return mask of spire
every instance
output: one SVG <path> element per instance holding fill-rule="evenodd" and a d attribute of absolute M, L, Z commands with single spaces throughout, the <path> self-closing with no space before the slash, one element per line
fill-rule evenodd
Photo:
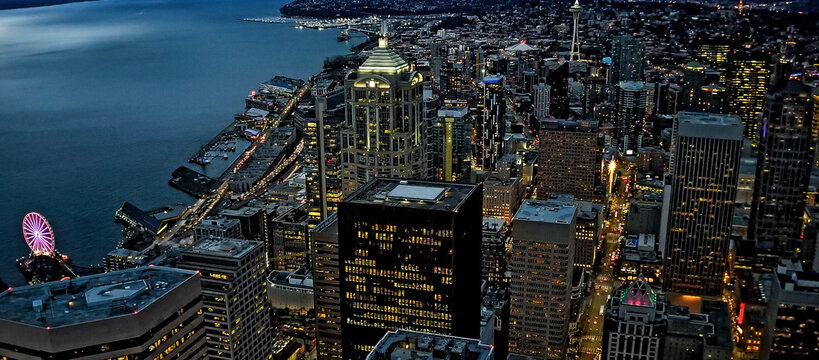
<path fill-rule="evenodd" d="M 390 31 L 389 30 L 389 25 L 387 20 L 386 19 L 382 19 L 381 25 L 380 29 L 378 33 L 379 38 L 378 39 L 378 47 L 381 48 L 386 48 L 388 47 L 389 35 Z"/>

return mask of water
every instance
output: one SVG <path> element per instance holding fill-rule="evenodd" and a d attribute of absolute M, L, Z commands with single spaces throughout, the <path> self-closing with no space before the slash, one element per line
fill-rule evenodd
<path fill-rule="evenodd" d="M 55 231 L 58 250 L 71 256 L 78 264 L 100 264 L 102 256 L 116 246 L 122 228 L 113 221 L 114 212 L 126 199 L 145 209 L 176 203 L 192 203 L 194 199 L 166 185 L 172 171 L 232 120 L 233 115 L 243 110 L 245 95 L 259 83 L 277 74 L 305 79 L 319 71 L 326 57 L 346 53 L 352 44 L 336 42 L 337 31 L 299 30 L 284 24 L 253 23 L 235 20 L 244 17 L 276 16 L 283 0 L 105 0 L 40 8 L 0 11 L 0 185 L 0 240 L 4 245 L 0 255 L 0 276 L 8 283 L 19 284 L 24 280 L 16 269 L 15 259 L 28 254 L 20 224 L 25 213 L 36 210 L 47 217 Z"/>

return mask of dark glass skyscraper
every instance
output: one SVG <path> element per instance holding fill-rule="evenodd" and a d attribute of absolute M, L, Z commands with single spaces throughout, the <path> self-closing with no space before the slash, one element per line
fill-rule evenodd
<path fill-rule="evenodd" d="M 612 37 L 612 46 L 611 50 L 612 60 L 612 65 L 609 74 L 609 85 L 616 86 L 622 81 L 643 81 L 643 69 L 644 47 L 640 40 L 636 39 L 629 35 L 621 35 Z"/>
<path fill-rule="evenodd" d="M 479 334 L 481 291 L 481 254 L 482 216 L 481 211 L 482 193 L 480 185 L 474 185 L 377 178 L 347 197 L 338 205 L 338 243 L 340 270 L 341 330 L 344 359 L 363 359 L 388 329 L 399 328 L 448 335 L 477 338 Z"/>
<path fill-rule="evenodd" d="M 761 120 L 755 191 L 751 212 L 751 221 L 749 225 L 749 240 L 755 240 L 758 249 L 784 256 L 793 256 L 799 248 L 798 240 L 802 229 L 802 222 L 815 147 L 812 136 L 813 104 L 810 88 L 795 80 L 786 83 L 784 88 L 772 95 L 768 96 Z"/>

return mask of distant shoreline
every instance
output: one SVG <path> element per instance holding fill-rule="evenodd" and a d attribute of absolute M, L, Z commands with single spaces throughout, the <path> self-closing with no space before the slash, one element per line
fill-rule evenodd
<path fill-rule="evenodd" d="M 42 7 L 49 6 L 80 2 L 96 1 L 98 0 L 7 0 L 0 3 L 0 11 L 4 10 L 8 10 L 26 8 Z"/>

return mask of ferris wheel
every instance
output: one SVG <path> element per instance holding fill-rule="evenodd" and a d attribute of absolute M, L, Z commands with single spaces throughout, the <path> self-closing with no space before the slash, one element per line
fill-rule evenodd
<path fill-rule="evenodd" d="M 24 216 L 22 227 L 23 229 L 23 236 L 27 244 L 35 255 L 50 255 L 54 253 L 55 246 L 53 230 L 44 216 L 36 212 L 30 212 Z"/>

